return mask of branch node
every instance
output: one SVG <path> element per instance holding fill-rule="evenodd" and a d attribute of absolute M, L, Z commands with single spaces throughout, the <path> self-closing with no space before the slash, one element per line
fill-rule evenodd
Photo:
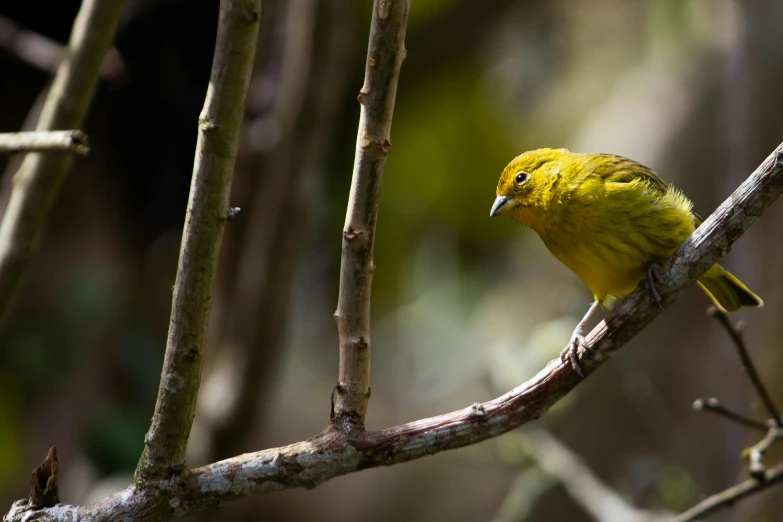
<path fill-rule="evenodd" d="M 353 227 L 349 226 L 346 230 L 343 231 L 343 238 L 348 241 L 351 241 L 355 239 L 360 235 L 363 234 L 363 230 L 354 230 Z M 335 313 L 336 317 L 337 313 Z"/>
<path fill-rule="evenodd" d="M 378 153 L 383 155 L 387 155 L 390 153 L 392 146 L 391 142 L 385 138 L 375 138 L 369 135 L 365 128 L 361 134 L 360 143 L 360 147 L 364 150 L 373 150 Z"/>
<path fill-rule="evenodd" d="M 471 410 L 471 415 L 480 419 L 486 419 L 487 413 L 485 407 L 477 402 L 472 404 L 470 408 Z"/>

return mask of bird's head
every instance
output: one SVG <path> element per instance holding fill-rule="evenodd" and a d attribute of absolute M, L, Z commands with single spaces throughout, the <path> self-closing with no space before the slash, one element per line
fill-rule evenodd
<path fill-rule="evenodd" d="M 526 152 L 513 159 L 505 168 L 499 179 L 496 192 L 496 198 L 490 212 L 490 217 L 506 214 L 529 226 L 534 226 L 559 196 L 555 194 L 554 185 L 560 175 L 569 162 L 568 158 L 574 155 L 565 149 L 550 149 L 546 148 Z"/>

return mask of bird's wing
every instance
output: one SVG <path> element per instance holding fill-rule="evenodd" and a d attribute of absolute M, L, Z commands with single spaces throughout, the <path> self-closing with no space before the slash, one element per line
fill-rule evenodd
<path fill-rule="evenodd" d="M 625 157 L 608 154 L 595 154 L 601 161 L 595 162 L 595 171 L 606 181 L 621 183 L 628 183 L 636 179 L 643 179 L 648 182 L 649 186 L 663 194 L 668 190 L 669 184 L 664 181 L 651 169 L 635 161 Z M 695 225 L 697 228 L 704 220 L 700 215 L 692 211 Z"/>
<path fill-rule="evenodd" d="M 647 181 L 650 187 L 658 191 L 662 194 L 666 192 L 668 188 L 668 184 L 664 181 L 651 169 L 635 161 L 625 157 L 608 154 L 597 154 L 595 155 L 600 161 L 594 162 L 594 171 L 602 177 L 606 182 L 627 183 L 639 179 Z"/>

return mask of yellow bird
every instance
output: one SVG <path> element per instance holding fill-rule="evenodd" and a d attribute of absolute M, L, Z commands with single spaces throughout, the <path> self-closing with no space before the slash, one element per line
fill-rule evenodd
<path fill-rule="evenodd" d="M 665 262 L 702 221 L 692 210 L 692 204 L 678 189 L 666 183 L 652 170 L 628 158 L 606 154 L 577 154 L 564 149 L 545 148 L 526 152 L 513 159 L 505 168 L 499 180 L 490 216 L 509 215 L 538 234 L 551 254 L 579 276 L 593 293 L 595 300 L 576 328 L 561 358 L 569 357 L 576 372 L 582 374 L 576 359 L 577 347 L 584 342 L 585 327 L 600 306 L 610 308 L 614 300 L 632 292 L 640 281 L 646 277 L 651 295 L 661 304 L 654 283 L 657 266 Z M 716 263 L 697 282 L 717 307 L 726 312 L 733 312 L 743 306 L 763 306 L 763 301 L 734 276 Z"/>

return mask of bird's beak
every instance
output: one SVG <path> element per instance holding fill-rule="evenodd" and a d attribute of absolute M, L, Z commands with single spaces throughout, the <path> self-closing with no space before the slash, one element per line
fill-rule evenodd
<path fill-rule="evenodd" d="M 490 217 L 494 217 L 502 214 L 513 206 L 514 202 L 510 197 L 500 195 L 496 197 L 490 212 Z"/>

